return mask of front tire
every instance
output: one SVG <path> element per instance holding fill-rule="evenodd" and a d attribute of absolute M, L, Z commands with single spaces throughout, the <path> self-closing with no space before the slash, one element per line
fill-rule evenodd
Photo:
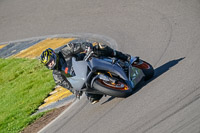
<path fill-rule="evenodd" d="M 93 84 L 93 87 L 97 90 L 107 95 L 108 95 L 116 97 L 122 97 L 124 98 L 130 96 L 132 93 L 132 89 L 125 84 L 126 83 L 120 82 L 117 84 L 110 83 L 101 79 L 96 79 Z"/>

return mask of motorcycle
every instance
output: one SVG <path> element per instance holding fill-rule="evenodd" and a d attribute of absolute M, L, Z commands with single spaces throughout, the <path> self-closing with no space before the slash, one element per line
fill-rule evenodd
<path fill-rule="evenodd" d="M 77 61 L 73 56 L 72 61 L 73 76 L 67 78 L 70 83 L 75 90 L 89 93 L 94 94 L 99 94 L 112 96 L 117 97 L 122 97 L 124 98 L 129 96 L 132 94 L 135 87 L 138 83 L 144 79 L 144 80 L 148 80 L 152 78 L 154 74 L 154 69 L 151 64 L 143 60 L 139 59 L 139 62 L 136 64 L 131 64 L 127 62 L 122 61 L 116 58 L 104 57 L 96 58 L 98 57 L 93 56 L 93 51 L 89 51 L 86 55 L 84 59 L 85 60 Z"/>

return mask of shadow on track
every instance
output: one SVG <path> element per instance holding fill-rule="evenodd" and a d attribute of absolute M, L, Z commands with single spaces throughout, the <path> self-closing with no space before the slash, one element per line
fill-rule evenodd
<path fill-rule="evenodd" d="M 160 76 L 165 73 L 171 68 L 178 64 L 178 63 L 184 59 L 186 58 L 184 57 L 182 58 L 170 61 L 155 69 L 154 77 L 151 79 L 147 81 L 143 81 L 138 84 L 135 88 L 133 92 L 133 94 L 139 91 L 143 87 L 152 81 L 156 79 Z M 102 103 L 102 105 L 114 99 L 116 97 L 110 97 L 109 99 Z"/>
<path fill-rule="evenodd" d="M 137 85 L 133 92 L 133 94 L 137 92 L 141 89 L 143 88 L 141 87 L 143 87 L 152 81 L 156 79 L 160 76 L 165 73 L 180 62 L 181 61 L 186 58 L 184 57 L 182 58 L 170 61 L 155 69 L 154 77 L 151 79 L 147 81 L 143 81 Z"/>

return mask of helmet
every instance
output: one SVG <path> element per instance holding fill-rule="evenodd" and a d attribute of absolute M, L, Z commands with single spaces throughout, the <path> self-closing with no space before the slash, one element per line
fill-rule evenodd
<path fill-rule="evenodd" d="M 41 55 L 41 58 L 40 59 L 43 64 L 49 69 L 53 69 L 56 65 L 56 57 L 57 59 L 55 51 L 53 49 L 49 48 L 45 50 L 44 50 Z"/>

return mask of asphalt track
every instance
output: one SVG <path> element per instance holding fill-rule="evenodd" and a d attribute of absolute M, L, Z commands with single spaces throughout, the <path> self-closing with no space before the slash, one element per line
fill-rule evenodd
<path fill-rule="evenodd" d="M 46 1 L 42 0 L 34 0 L 30 1 L 24 0 L 19 0 L 15 1 L 9 0 L 1 0 L 0 5 L 0 42 L 4 42 L 38 36 L 71 33 L 92 33 L 107 36 L 115 40 L 118 45 L 118 49 L 129 54 L 136 55 L 149 62 L 155 67 L 156 73 L 154 79 L 142 86 L 131 96 L 125 99 L 104 97 L 99 104 L 90 105 L 85 97 L 76 102 L 59 117 L 39 132 L 54 133 L 95 133 L 147 133 L 200 133 L 200 127 L 200 63 L 199 59 L 200 43 L 200 0 L 128 0 L 124 1 L 118 0 L 87 0 L 83 1 L 79 0 L 61 0 L 57 1 L 53 0 Z"/>

